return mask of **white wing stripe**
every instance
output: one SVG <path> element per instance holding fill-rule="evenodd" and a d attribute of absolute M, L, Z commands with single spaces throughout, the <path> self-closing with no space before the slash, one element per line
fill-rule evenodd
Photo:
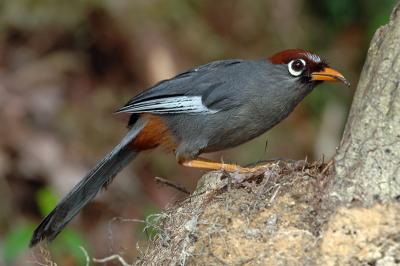
<path fill-rule="evenodd" d="M 218 110 L 213 110 L 206 107 L 202 102 L 201 96 L 177 96 L 173 97 L 169 97 L 150 100 L 135 104 L 131 106 L 127 106 L 121 109 L 120 112 L 133 113 L 139 113 L 143 112 L 156 113 L 205 113 L 212 114 L 218 112 Z"/>

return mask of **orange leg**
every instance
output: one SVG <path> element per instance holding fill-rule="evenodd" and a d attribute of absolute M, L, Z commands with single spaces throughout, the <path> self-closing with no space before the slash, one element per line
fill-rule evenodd
<path fill-rule="evenodd" d="M 250 168 L 242 167 L 238 165 L 234 164 L 229 164 L 211 161 L 203 158 L 199 158 L 195 160 L 190 160 L 181 162 L 182 165 L 188 167 L 204 169 L 211 170 L 224 170 L 228 172 L 234 172 L 249 173 L 254 172 L 260 169 L 262 167 L 254 167 Z"/>

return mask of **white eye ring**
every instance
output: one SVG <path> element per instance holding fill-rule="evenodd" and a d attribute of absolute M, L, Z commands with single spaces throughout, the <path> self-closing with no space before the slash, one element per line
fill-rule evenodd
<path fill-rule="evenodd" d="M 300 76 L 303 72 L 305 68 L 306 64 L 305 60 L 301 59 L 296 59 L 289 62 L 288 67 L 289 73 L 293 76 Z M 299 65 L 293 66 L 294 63 L 299 63 L 297 62 L 301 62 L 302 66 Z M 299 69 L 299 66 L 301 67 Z"/>

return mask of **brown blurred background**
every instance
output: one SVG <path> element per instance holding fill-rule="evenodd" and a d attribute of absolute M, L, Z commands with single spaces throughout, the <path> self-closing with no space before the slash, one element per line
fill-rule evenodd
<path fill-rule="evenodd" d="M 395 0 L 368 1 L 324 0 L 316 1 L 296 0 L 278 1 L 268 0 L 238 1 L 186 0 L 107 0 L 39 0 L 1 0 L 0 5 L 0 247 L 0 265 L 24 265 L 36 259 L 40 261 L 49 256 L 27 250 L 27 244 L 34 227 L 91 167 L 116 144 L 126 131 L 127 117 L 115 116 L 113 112 L 140 91 L 160 80 L 170 77 L 189 68 L 217 59 L 240 58 L 251 59 L 264 58 L 285 48 L 304 48 L 318 53 L 352 82 L 351 88 L 328 84 L 318 87 L 296 110 L 287 120 L 266 134 L 247 144 L 210 157 L 243 164 L 278 157 L 296 159 L 328 159 L 333 155 L 338 144 L 369 41 L 377 27 L 386 22 Z M 192 191 L 202 171 L 186 169 L 177 164 L 173 155 L 157 151 L 142 155 L 120 174 L 106 192 L 101 194 L 78 216 L 49 248 L 52 259 L 60 265 L 84 264 L 84 255 L 78 246 L 83 245 L 92 257 L 103 257 L 116 252 L 132 262 L 146 244 L 147 239 L 157 233 L 157 228 L 145 228 L 144 223 L 116 221 L 114 217 L 155 220 L 158 216 L 149 216 L 186 195 L 154 182 L 154 177 L 159 176 L 172 180 Z"/>

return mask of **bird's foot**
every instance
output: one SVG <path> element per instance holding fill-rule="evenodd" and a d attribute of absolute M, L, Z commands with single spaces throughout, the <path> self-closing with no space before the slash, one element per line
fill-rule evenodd
<path fill-rule="evenodd" d="M 256 165 L 258 166 L 250 167 L 243 167 L 236 164 L 232 164 L 220 162 L 211 161 L 206 159 L 201 158 L 199 158 L 195 160 L 189 160 L 181 162 L 182 165 L 188 167 L 204 169 L 211 170 L 221 170 L 226 172 L 233 173 L 248 174 L 255 173 L 268 167 L 268 164 Z"/>
<path fill-rule="evenodd" d="M 190 160 L 181 162 L 182 165 L 188 167 L 204 169 L 211 170 L 220 170 L 225 171 L 231 173 L 240 173 L 244 174 L 248 173 L 252 173 L 256 172 L 262 168 L 264 166 L 258 166 L 249 168 L 247 167 L 242 167 L 238 165 L 234 164 L 230 164 L 221 162 L 210 161 L 205 159 L 197 159 L 195 160 Z"/>

